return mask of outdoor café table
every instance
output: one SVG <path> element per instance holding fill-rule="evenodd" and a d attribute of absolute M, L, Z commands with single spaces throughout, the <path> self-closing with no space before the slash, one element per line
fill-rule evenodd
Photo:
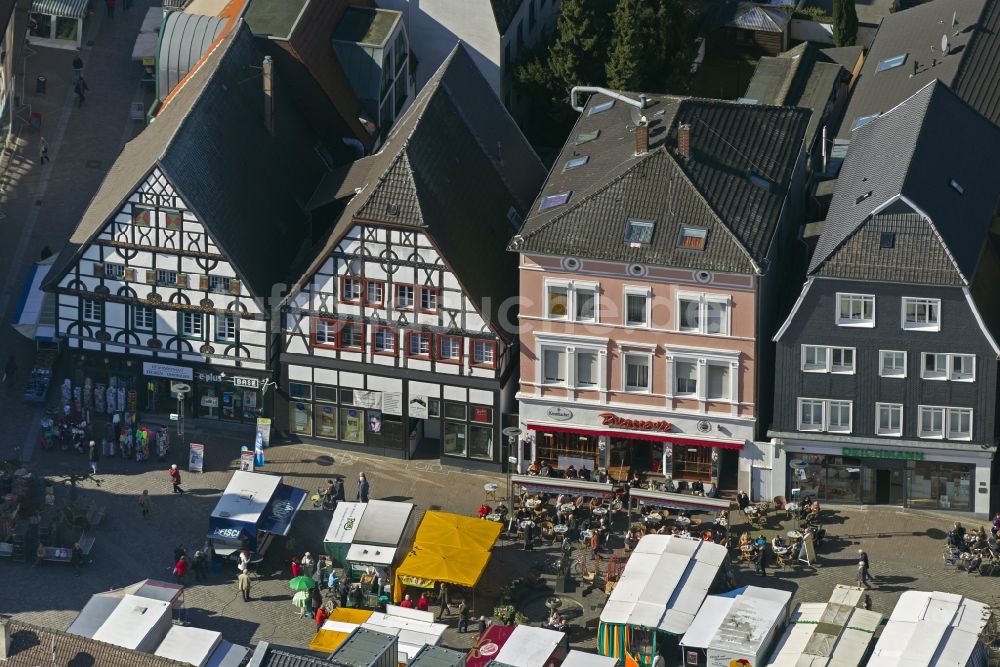
<path fill-rule="evenodd" d="M 560 506 L 560 510 L 565 513 L 573 512 L 576 508 L 575 504 L 570 502 L 571 503 L 564 503 Z"/>
<path fill-rule="evenodd" d="M 589 530 L 583 530 L 585 531 L 581 531 L 580 536 L 581 541 L 589 541 L 589 540 L 593 533 L 593 531 Z"/>
<path fill-rule="evenodd" d="M 533 509 L 541 505 L 541 500 L 535 498 L 531 498 L 525 501 L 525 506 L 530 509 Z"/>
<path fill-rule="evenodd" d="M 569 528 L 565 524 L 560 524 L 553 527 L 553 531 L 557 534 L 564 534 L 568 532 Z"/>
<path fill-rule="evenodd" d="M 677 517 L 674 521 L 675 525 L 682 526 L 686 526 L 690 525 L 691 521 L 688 517 Z"/>
<path fill-rule="evenodd" d="M 747 515 L 754 515 L 758 513 L 758 511 L 756 507 L 752 505 L 750 505 L 744 510 Z"/>
<path fill-rule="evenodd" d="M 792 530 L 787 532 L 787 537 L 791 538 L 792 539 L 798 539 L 802 537 L 802 533 L 796 530 Z"/>
<path fill-rule="evenodd" d="M 485 516 L 485 519 L 490 520 L 488 521 L 498 522 L 502 521 L 502 515 L 495 513 L 490 513 Z"/>
<path fill-rule="evenodd" d="M 608 513 L 608 509 L 604 507 L 597 507 L 592 510 L 592 514 L 596 516 L 602 516 Z"/>
<path fill-rule="evenodd" d="M 795 502 L 790 502 L 785 505 L 786 511 L 791 512 L 797 512 L 800 508 L 799 504 Z"/>
<path fill-rule="evenodd" d="M 522 529 L 535 526 L 535 522 L 530 520 L 524 520 L 519 523 L 519 525 Z"/>

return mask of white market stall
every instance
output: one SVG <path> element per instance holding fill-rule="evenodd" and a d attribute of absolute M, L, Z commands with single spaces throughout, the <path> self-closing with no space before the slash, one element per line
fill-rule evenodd
<path fill-rule="evenodd" d="M 376 576 L 388 584 L 392 579 L 392 572 L 409 550 L 416 529 L 414 507 L 412 503 L 377 500 L 371 500 L 367 503 L 339 502 L 335 510 L 324 539 L 324 550 L 338 566 L 343 567 L 348 580 L 364 577 Z"/>
<path fill-rule="evenodd" d="M 956 594 L 940 592 L 904 591 L 898 600 L 868 663 L 869 667 L 920 667 L 934 665 L 945 665 L 959 667 L 986 667 L 989 662 L 988 652 L 979 638 L 990 617 L 990 608 L 984 604 Z"/>
<path fill-rule="evenodd" d="M 353 502 L 339 502 L 334 511 L 324 539 L 324 551 L 332 560 L 335 565 L 342 567 L 346 565 L 347 554 L 367 507 L 367 503 Z"/>
<path fill-rule="evenodd" d="M 338 650 L 355 629 L 359 627 L 397 637 L 398 664 L 405 664 L 426 646 L 436 646 L 440 644 L 444 632 L 449 625 L 435 622 L 434 613 L 392 605 L 388 605 L 385 613 L 349 608 L 336 608 L 314 637 L 309 646 L 310 650 L 328 653 Z"/>
<path fill-rule="evenodd" d="M 566 654 L 564 646 L 566 637 L 564 633 L 548 629 L 519 624 L 508 637 L 491 663 L 516 667 L 558 667 L 562 662 Z"/>
<path fill-rule="evenodd" d="M 688 630 L 680 641 L 683 665 L 695 666 L 726 667 L 731 664 L 760 665 L 768 654 L 775 639 L 788 619 L 791 593 L 786 591 L 749 586 L 718 596 L 708 596 Z"/>
<path fill-rule="evenodd" d="M 83 23 L 89 9 L 90 0 L 33 0 L 28 21 L 28 42 L 33 45 L 76 50 L 81 48 L 83 32 Z"/>
<path fill-rule="evenodd" d="M 24 399 L 31 402 L 45 402 L 48 393 L 54 367 L 59 351 L 59 341 L 56 335 L 56 295 L 43 291 L 41 286 L 49 272 L 57 255 L 52 256 L 35 264 L 32 268 L 18 301 L 13 319 L 13 327 L 22 335 L 35 342 L 36 354 L 31 373 L 28 377 L 24 391 Z"/>
<path fill-rule="evenodd" d="M 882 620 L 883 615 L 857 607 L 864 590 L 837 584 L 828 603 L 801 603 L 792 614 L 789 625 L 770 660 L 769 667 L 798 667 L 802 665 L 836 665 L 840 667 L 856 667 L 861 665 L 875 632 Z"/>
<path fill-rule="evenodd" d="M 150 654 L 155 650 L 166 636 L 172 626 L 172 614 L 170 602 L 131 595 L 124 595 L 101 626 L 91 635 L 91 639 Z"/>
<path fill-rule="evenodd" d="M 224 640 L 219 632 L 187 626 L 173 625 L 155 652 L 154 655 L 201 667 L 240 667 L 249 649 L 245 647 L 234 645 Z"/>
<path fill-rule="evenodd" d="M 728 571 L 726 547 L 711 542 L 657 534 L 643 537 L 631 555 L 601 614 L 598 632 L 598 652 L 604 655 L 623 659 L 626 651 L 642 664 L 651 665 L 655 654 L 665 652 L 660 645 L 669 637 L 678 638 L 686 633 L 708 593 L 723 591 Z"/>
<path fill-rule="evenodd" d="M 563 661 L 561 667 L 620 667 L 621 663 L 618 659 L 611 657 L 594 654 L 574 649 L 569 651 L 566 657 Z"/>

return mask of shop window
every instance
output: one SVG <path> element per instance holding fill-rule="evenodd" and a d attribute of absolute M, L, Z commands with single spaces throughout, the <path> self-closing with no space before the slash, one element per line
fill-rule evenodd
<path fill-rule="evenodd" d="M 916 461 L 912 475 L 908 494 L 910 507 L 930 509 L 947 509 L 965 511 L 971 511 L 971 492 L 972 466 L 958 463 L 944 463 L 925 461 Z"/>
<path fill-rule="evenodd" d="M 140 331 L 153 331 L 155 319 L 155 312 L 152 307 L 142 306 L 132 306 L 132 321 L 134 329 Z"/>
<path fill-rule="evenodd" d="M 626 292 L 625 297 L 626 311 L 625 324 L 631 326 L 648 326 L 649 322 L 649 310 L 650 298 L 648 292 Z"/>
<path fill-rule="evenodd" d="M 457 422 L 446 421 L 444 425 L 443 448 L 443 452 L 445 455 L 465 457 L 467 453 L 466 430 L 466 424 Z"/>
<path fill-rule="evenodd" d="M 463 338 L 459 336 L 440 335 L 437 337 L 438 343 L 438 360 L 442 362 L 460 364 L 462 360 L 462 348 Z"/>
<path fill-rule="evenodd" d="M 290 419 L 292 431 L 297 434 L 304 435 L 311 435 L 313 430 L 312 417 L 312 404 L 305 401 L 292 401 L 289 406 L 290 410 Z"/>
<path fill-rule="evenodd" d="M 340 285 L 341 289 L 340 296 L 340 301 L 346 303 L 360 303 L 362 294 L 362 280 L 358 278 L 342 276 Z"/>
<path fill-rule="evenodd" d="M 370 280 L 365 282 L 365 289 L 366 293 L 365 300 L 366 305 L 380 307 L 384 306 L 384 295 L 385 283 L 381 281 Z"/>
<path fill-rule="evenodd" d="M 302 383 L 292 382 L 289 385 L 289 394 L 291 398 L 298 399 L 310 399 L 312 394 L 312 389 L 311 385 Z"/>
<path fill-rule="evenodd" d="M 373 326 L 372 343 L 373 352 L 377 354 L 394 355 L 396 351 L 396 334 L 393 328 L 385 326 Z"/>
<path fill-rule="evenodd" d="M 52 38 L 52 15 L 37 13 L 32 13 L 29 17 L 29 32 L 31 36 L 43 38 Z"/>
<path fill-rule="evenodd" d="M 675 479 L 711 481 L 712 477 L 712 463 L 711 454 L 713 449 L 709 447 L 674 445 L 672 453 L 672 474 Z"/>
<path fill-rule="evenodd" d="M 430 359 L 432 334 L 427 332 L 413 331 L 407 332 L 407 357 L 416 358 Z"/>
<path fill-rule="evenodd" d="M 539 432 L 536 437 L 537 455 L 539 459 L 548 461 L 559 468 L 566 468 L 571 462 L 579 468 L 584 463 L 591 470 L 597 470 L 599 449 L 597 436 L 574 433 L 557 433 Z"/>
<path fill-rule="evenodd" d="M 428 418 L 441 418 L 441 403 L 440 399 L 434 398 L 428 398 Z"/>
<path fill-rule="evenodd" d="M 467 416 L 466 409 L 466 405 L 467 404 L 449 401 L 445 401 L 445 418 L 448 419 L 465 421 Z"/>
<path fill-rule="evenodd" d="M 854 327 L 874 327 L 874 295 L 837 293 L 837 311 L 836 322 L 837 326 Z"/>
<path fill-rule="evenodd" d="M 327 404 L 317 403 L 314 408 L 315 412 L 315 436 L 322 438 L 336 439 L 338 431 L 338 409 L 336 404 Z"/>
<path fill-rule="evenodd" d="M 411 285 L 395 285 L 395 305 L 396 309 L 409 309 L 413 308 L 414 302 L 414 287 Z"/>
<path fill-rule="evenodd" d="M 183 338 L 194 339 L 200 340 L 204 338 L 204 316 L 202 313 L 182 312 L 180 315 L 180 333 Z"/>
<path fill-rule="evenodd" d="M 436 313 L 438 309 L 438 291 L 436 288 L 426 287 L 420 287 L 420 311 L 426 313 Z"/>
<path fill-rule="evenodd" d="M 624 391 L 649 391 L 650 387 L 650 355 L 643 353 L 624 353 L 625 384 Z"/>
<path fill-rule="evenodd" d="M 339 390 L 340 400 L 341 403 L 347 405 L 354 405 L 353 389 L 342 388 Z"/>
<path fill-rule="evenodd" d="M 940 331 L 940 299 L 929 299 L 905 297 L 902 300 L 902 328 L 907 330 L 928 331 Z"/>
<path fill-rule="evenodd" d="M 238 328 L 238 321 L 236 316 L 227 314 L 220 314 L 215 316 L 216 329 L 215 334 L 215 340 L 221 342 L 231 342 L 236 340 Z"/>
<path fill-rule="evenodd" d="M 82 317 L 85 322 L 96 323 L 101 323 L 103 315 L 103 303 L 93 299 L 84 298 L 82 301 Z"/>
<path fill-rule="evenodd" d="M 365 417 L 364 410 L 357 408 L 342 407 L 341 410 L 341 439 L 346 442 L 358 444 L 364 444 L 365 438 Z"/>
<path fill-rule="evenodd" d="M 493 460 L 493 427 L 469 425 L 469 456 L 476 459 Z"/>
<path fill-rule="evenodd" d="M 474 340 L 472 343 L 472 350 L 473 354 L 472 365 L 478 367 L 488 368 L 492 369 L 495 368 L 496 342 L 492 341 Z"/>
<path fill-rule="evenodd" d="M 338 388 L 336 387 L 320 385 L 315 385 L 315 399 L 318 403 L 319 401 L 336 403 L 338 398 Z"/>
<path fill-rule="evenodd" d="M 880 350 L 880 376 L 885 377 L 906 378 L 906 363 L 907 353 L 903 351 Z"/>

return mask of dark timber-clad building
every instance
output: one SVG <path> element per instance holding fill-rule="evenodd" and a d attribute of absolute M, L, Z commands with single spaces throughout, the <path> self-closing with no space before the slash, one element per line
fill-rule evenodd
<path fill-rule="evenodd" d="M 997 325 L 998 245 L 991 228 L 1000 196 L 1000 183 L 991 167 L 1000 148 L 1000 130 L 942 83 L 934 81 L 892 110 L 856 130 L 800 297 L 778 335 L 775 410 L 770 435 L 786 453 L 786 491 L 798 490 L 826 502 L 886 504 L 967 511 L 985 515 L 990 509 L 991 488 L 996 479 L 990 470 L 997 443 Z"/>

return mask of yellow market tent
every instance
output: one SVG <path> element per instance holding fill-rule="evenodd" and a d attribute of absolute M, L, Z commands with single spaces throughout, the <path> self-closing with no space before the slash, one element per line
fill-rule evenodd
<path fill-rule="evenodd" d="M 316 634 L 309 645 L 309 650 L 331 653 L 337 649 L 346 639 L 349 634 L 358 626 L 368 621 L 373 612 L 370 610 L 351 608 L 337 607 L 332 611 L 322 627 Z"/>
<path fill-rule="evenodd" d="M 479 580 L 489 560 L 491 550 L 501 530 L 499 523 L 443 512 L 427 512 L 416 533 L 413 546 L 403 562 L 395 570 L 394 598 L 398 600 L 402 597 L 405 586 L 432 588 L 435 582 L 444 582 L 466 587 L 474 587 Z"/>

